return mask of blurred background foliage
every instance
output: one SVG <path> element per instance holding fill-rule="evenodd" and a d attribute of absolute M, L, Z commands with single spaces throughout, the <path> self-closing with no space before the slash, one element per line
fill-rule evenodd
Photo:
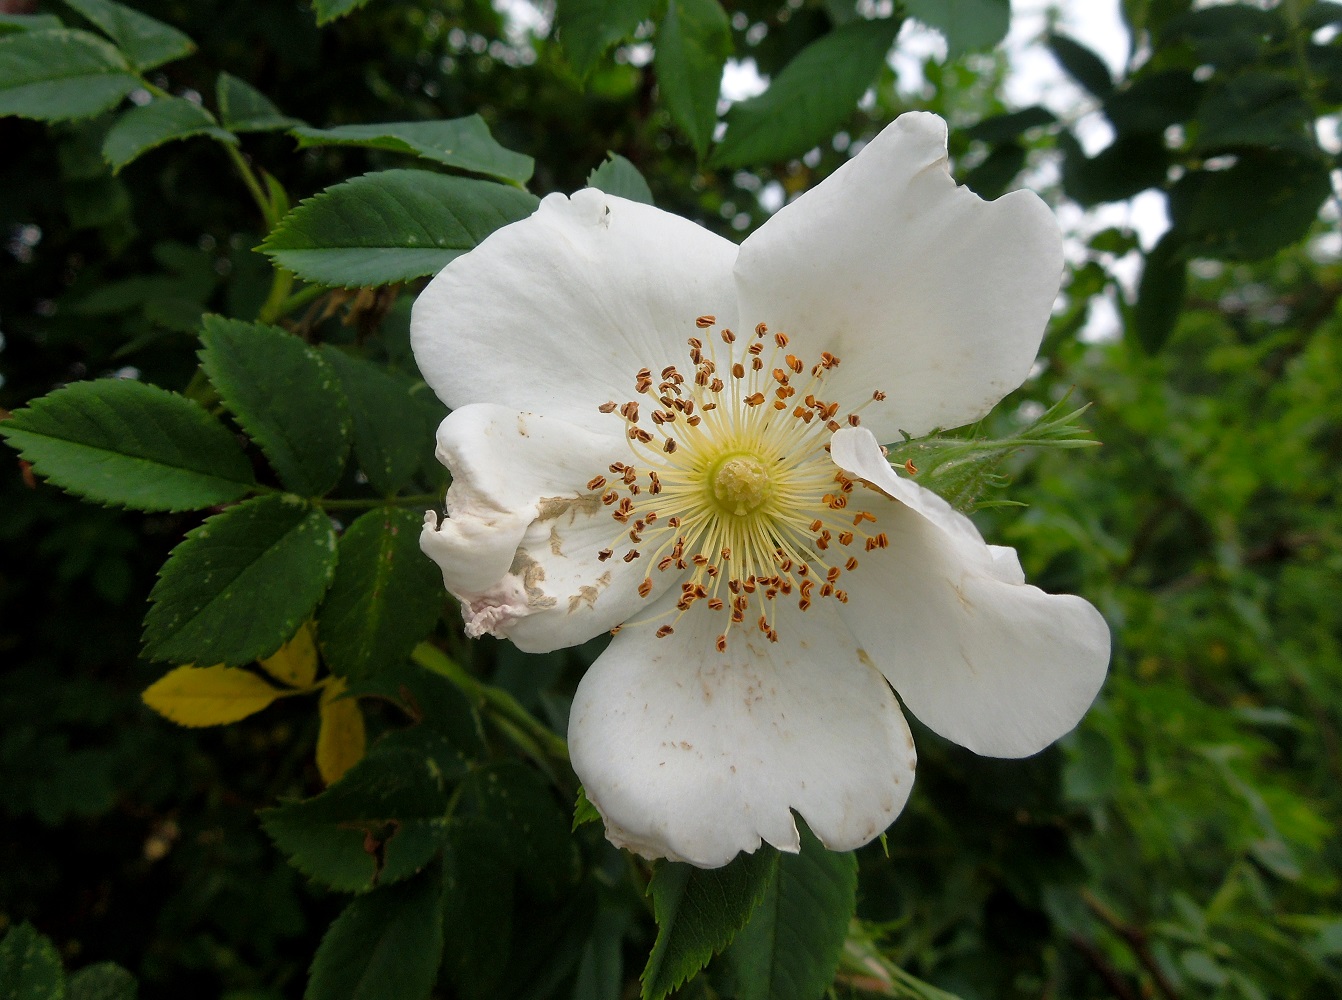
<path fill-rule="evenodd" d="M 1081 228 L 1037 371 L 988 421 L 1005 436 L 1071 391 L 1103 448 L 1009 457 L 1011 506 L 975 515 L 989 539 L 1017 546 L 1031 581 L 1094 601 L 1115 630 L 1114 664 L 1099 700 L 1074 735 L 1029 761 L 982 760 L 920 730 L 918 786 L 887 841 L 859 852 L 858 909 L 831 989 L 840 997 L 937 995 L 900 969 L 969 1000 L 1013 997 L 1319 999 L 1342 995 L 1342 601 L 1342 326 L 1336 123 L 1342 96 L 1342 4 L 1123 0 L 1135 47 L 1122 75 L 1064 34 L 1045 42 L 1086 96 L 1072 117 L 1004 104 L 1004 1 L 726 3 L 727 38 L 716 41 L 776 82 L 808 46 L 843 33 L 868 50 L 907 13 L 946 30 L 951 57 L 925 59 L 916 94 L 879 58 L 834 118 L 742 150 L 729 137 L 753 113 L 773 121 L 767 94 L 728 112 L 727 138 L 710 152 L 716 101 L 662 86 L 666 3 L 546 3 L 525 23 L 482 0 L 375 0 L 321 27 L 306 3 L 137 0 L 134 7 L 187 33 L 199 49 L 147 75 L 162 90 L 210 104 L 221 71 L 252 84 L 288 115 L 317 127 L 481 115 L 499 144 L 536 159 L 530 192 L 574 191 L 612 151 L 639 168 L 658 204 L 739 240 L 785 198 L 816 185 L 898 112 L 928 108 L 949 119 L 955 174 L 986 197 L 1027 184 L 1058 205 L 1090 209 L 1159 191 L 1173 225 L 1145 250 L 1129 227 Z M 140 620 L 158 567 L 201 513 L 126 514 L 69 498 L 11 455 L 0 474 L 0 803 L 0 931 L 31 922 L 71 971 L 112 961 L 134 974 L 141 997 L 300 997 L 314 952 L 348 899 L 300 875 L 261 828 L 256 811 L 322 790 L 313 755 L 319 722 L 312 699 L 287 699 L 232 727 L 183 730 L 147 710 L 139 693 L 164 672 L 141 657 Z M 0 211 L 6 243 L 0 275 L 0 407 L 11 411 L 63 384 L 119 374 L 180 391 L 195 379 L 201 315 L 257 316 L 271 283 L 270 262 L 253 250 L 268 232 L 218 145 L 199 139 L 162 147 L 114 175 L 98 151 L 116 114 L 55 124 L 0 118 Z M 456 610 L 446 608 L 433 636 L 460 674 L 451 682 L 408 663 L 380 679 L 386 698 L 362 700 L 373 736 L 437 712 L 468 720 L 454 747 L 529 803 L 530 836 L 498 833 L 485 786 L 464 778 L 480 823 L 462 827 L 430 873 L 472 902 L 434 916 L 447 945 L 435 996 L 605 998 L 631 997 L 654 934 L 642 867 L 606 847 L 594 825 L 566 831 L 575 786 L 548 752 L 508 738 L 510 711 L 563 732 L 568 695 L 602 643 L 540 657 L 461 637 Z M 344 346 L 394 374 L 416 378 L 405 335 L 414 284 L 377 295 L 326 291 L 284 318 L 309 341 Z M 241 148 L 297 201 L 364 171 L 408 164 L 398 153 L 330 145 L 298 152 L 283 131 L 246 134 Z M 377 927 L 417 912 L 420 879 L 374 893 L 360 918 Z M 683 990 L 693 997 L 744 995 L 728 954 Z M 12 15 L 53 15 L 85 27 L 68 6 L 8 3 L 0 32 L 26 31 Z M 1107 120 L 1113 141 L 1088 155 L 1078 137 L 1083 117 Z M 426 461 L 412 485 L 435 493 L 429 413 L 417 433 Z M 481 844 L 497 834 L 513 853 L 503 861 Z M 309 996 L 343 995 L 314 980 Z M 325 0 L 323 16 L 357 5 Z"/>

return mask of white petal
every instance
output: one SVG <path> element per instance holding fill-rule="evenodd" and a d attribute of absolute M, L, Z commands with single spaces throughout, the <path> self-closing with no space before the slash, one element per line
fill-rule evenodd
<path fill-rule="evenodd" d="M 751 326 L 762 321 L 792 337 L 794 352 L 812 362 L 826 349 L 843 362 L 825 377 L 823 397 L 853 405 L 881 389 L 888 397 L 864 411 L 863 420 L 883 442 L 896 440 L 901 429 L 915 435 L 976 420 L 1023 381 L 1035 356 L 1060 283 L 1063 262 L 1061 234 L 1050 210 L 1031 192 L 1017 191 L 989 203 L 954 183 L 947 168 L 945 123 L 932 114 L 903 114 L 821 185 L 781 210 L 742 245 L 736 269 L 741 321 Z"/>
<path fill-rule="evenodd" d="M 550 195 L 530 218 L 495 231 L 475 250 L 454 260 L 430 283 L 415 303 L 410 330 L 416 359 L 427 382 L 450 408 L 481 401 L 556 415 L 601 432 L 619 419 L 598 414 L 594 407 L 609 399 L 630 399 L 636 371 L 645 366 L 656 372 L 669 363 L 686 364 L 686 339 L 696 334 L 695 317 L 711 313 L 723 324 L 735 324 L 735 292 L 730 273 L 737 249 L 733 244 L 680 217 L 588 188 L 571 196 Z"/>
<path fill-rule="evenodd" d="M 1098 610 L 1078 596 L 1048 594 L 1026 583 L 1013 550 L 985 544 L 969 519 L 951 509 L 941 498 L 897 475 L 881 455 L 875 439 L 864 427 L 838 431 L 831 440 L 831 454 L 840 468 L 871 483 L 894 501 L 869 492 L 861 500 L 878 518 L 871 530 L 887 533 L 890 548 L 860 555 L 860 565 L 845 579 L 850 602 L 840 608 L 842 616 L 894 686 L 907 708 L 934 731 L 982 755 L 1019 758 L 1035 753 L 1072 729 L 1089 707 L 1104 680 L 1110 652 L 1109 630 Z"/>
<path fill-rule="evenodd" d="M 569 741 L 572 762 L 590 800 L 604 816 L 610 841 L 647 857 L 667 857 L 710 868 L 726 864 L 740 851 L 753 852 L 763 839 L 781 850 L 797 852 L 800 843 L 791 810 L 796 810 L 826 846 L 836 850 L 854 849 L 879 835 L 901 810 L 911 790 L 915 757 L 911 735 L 889 687 L 828 606 L 800 613 L 793 602 L 777 603 L 778 643 L 769 643 L 761 633 L 738 627 L 730 633 L 727 652 L 718 654 L 714 642 L 727 620 L 700 601 L 676 623 L 673 636 L 655 638 L 656 623 L 625 627 L 585 675 L 576 694 L 570 718 Z M 666 595 L 660 606 L 670 610 L 673 595 Z"/>
<path fill-rule="evenodd" d="M 596 555 L 622 533 L 587 483 L 630 452 L 623 438 L 596 435 L 559 419 L 478 403 L 453 411 L 438 430 L 438 458 L 453 472 L 445 520 L 429 511 L 420 545 L 441 567 L 447 589 L 461 600 L 468 634 L 507 636 L 527 651 L 538 652 L 582 642 L 620 622 L 646 603 L 635 592 L 645 567 L 614 560 L 602 565 Z M 663 589 L 673 581 L 657 580 Z"/>

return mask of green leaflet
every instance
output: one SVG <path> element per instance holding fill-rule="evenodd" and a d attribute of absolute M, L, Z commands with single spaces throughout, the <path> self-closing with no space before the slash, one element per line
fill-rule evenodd
<path fill-rule="evenodd" d="M 292 496 L 268 496 L 249 500 L 209 519 L 188 534 L 169 557 L 150 596 L 152 604 L 144 623 L 145 654 L 153 659 L 182 663 L 241 665 L 274 652 L 310 617 L 334 574 L 336 555 L 334 531 L 326 515 Z"/>
<path fill-rule="evenodd" d="M 539 203 L 535 197 L 517 189 L 493 183 L 416 170 L 389 170 L 368 174 L 334 186 L 300 204 L 282 220 L 260 248 L 279 265 L 288 268 L 305 280 L 320 284 L 350 287 L 389 284 L 435 273 L 455 258 L 474 247 L 498 227 L 527 217 Z"/>
<path fill-rule="evenodd" d="M 129 380 L 104 379 L 75 383 L 39 399 L 0 424 L 0 432 L 34 467 L 37 473 L 67 491 L 104 504 L 148 511 L 177 511 L 199 509 L 240 499 L 255 485 L 251 467 L 232 434 L 194 402 L 154 386 Z"/>

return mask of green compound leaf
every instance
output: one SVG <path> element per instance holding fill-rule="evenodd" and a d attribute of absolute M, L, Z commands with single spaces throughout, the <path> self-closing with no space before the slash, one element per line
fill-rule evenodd
<path fill-rule="evenodd" d="M 1307 155 L 1315 148 L 1311 134 L 1313 113 L 1295 78 L 1280 74 L 1263 72 L 1246 72 L 1209 91 L 1197 110 L 1198 133 L 1195 149 L 1204 154 L 1251 146 L 1295 150 Z"/>
<path fill-rule="evenodd" d="M 471 249 L 497 228 L 528 216 L 539 203 L 535 197 L 518 189 L 493 183 L 417 170 L 389 170 L 368 174 L 334 186 L 300 204 L 284 218 L 260 248 L 278 264 L 312 283 L 348 287 L 383 285 L 434 274 L 459 255 Z"/>
<path fill-rule="evenodd" d="M 560 40 L 567 58 L 580 78 L 585 78 L 610 47 L 631 37 L 640 24 L 651 17 L 654 5 L 653 0 L 560 0 L 557 11 L 557 24 Z"/>
<path fill-rule="evenodd" d="M 707 153 L 717 121 L 717 106 L 724 66 L 733 49 L 730 23 L 718 0 L 669 0 L 666 13 L 658 29 L 654 63 L 661 95 L 673 120 L 690 141 L 700 161 Z"/>
<path fill-rule="evenodd" d="M 439 568 L 418 548 L 423 515 L 403 508 L 385 508 L 366 512 L 347 529 L 339 542 L 339 563 L 332 586 L 318 616 L 319 642 L 324 660 L 334 673 L 357 680 L 399 664 L 432 629 L 442 610 L 445 597 Z"/>
<path fill-rule="evenodd" d="M 432 870 L 415 879 L 368 893 L 353 900 L 327 931 L 314 957 L 304 1000 L 427 1000 L 434 983 L 443 950 L 442 914 L 440 904 L 440 876 Z"/>
<path fill-rule="evenodd" d="M 1034 128 L 1051 126 L 1057 122 L 1056 116 L 1046 108 L 1036 105 L 1014 112 L 988 117 L 965 129 L 964 133 L 968 138 L 991 143 L 999 143 L 1015 139 L 1028 130 Z"/>
<path fill-rule="evenodd" d="M 1138 297 L 1131 315 L 1132 331 L 1143 350 L 1152 355 L 1159 352 L 1175 328 L 1184 303 L 1187 280 L 1187 264 L 1180 235 L 1177 230 L 1170 230 L 1147 255 L 1138 290 Z"/>
<path fill-rule="evenodd" d="M 101 962 L 84 968 L 71 976 L 69 982 L 68 1000 L 136 1000 L 139 985 L 130 972 L 113 962 Z"/>
<path fill-rule="evenodd" d="M 302 124 L 299 120 L 285 115 L 263 94 L 244 81 L 226 72 L 221 72 L 216 83 L 216 100 L 223 126 L 234 133 L 284 130 Z"/>
<path fill-rule="evenodd" d="M 312 0 L 312 6 L 317 16 L 316 21 L 318 25 L 323 25 L 349 14 L 366 4 L 369 0 Z"/>
<path fill-rule="evenodd" d="M 761 903 L 733 941 L 727 955 L 736 970 L 738 985 L 737 1000 L 813 1000 L 821 996 L 833 978 L 856 905 L 857 865 L 855 854 L 827 851 L 809 831 L 803 829 L 801 854 L 780 854 L 775 877 L 770 880 Z"/>
<path fill-rule="evenodd" d="M 953 58 L 966 52 L 993 48 L 1006 36 L 1010 19 L 1010 0 L 908 0 L 907 15 L 940 31 L 946 39 L 949 57 Z"/>
<path fill-rule="evenodd" d="M 555 800 L 551 786 L 536 770 L 516 760 L 502 760 L 473 769 L 461 785 L 458 815 L 462 823 L 482 833 L 498 847 L 499 853 L 535 892 L 551 897 L 575 874 L 575 854 L 566 817 Z"/>
<path fill-rule="evenodd" d="M 408 878 L 423 868 L 442 847 L 448 832 L 448 783 L 465 771 L 464 761 L 437 735 L 419 728 L 384 740 L 327 790 L 310 799 L 283 804 L 260 812 L 262 826 L 294 866 L 311 878 L 337 891 L 361 892 Z"/>
<path fill-rule="evenodd" d="M 110 129 L 103 144 L 103 156 L 116 173 L 145 153 L 166 143 L 203 135 L 237 146 L 238 138 L 220 127 L 212 114 L 203 108 L 183 98 L 169 97 L 156 99 L 145 105 L 134 107 L 125 112 Z"/>
<path fill-rule="evenodd" d="M 900 22 L 892 18 L 874 21 L 856 21 L 839 28 L 805 47 L 782 71 L 763 94 L 733 106 L 727 114 L 727 132 L 710 159 L 711 167 L 730 167 L 773 162 L 799 156 L 837 131 L 881 70 Z"/>
<path fill-rule="evenodd" d="M 81 14 L 111 38 L 137 69 L 145 71 L 195 52 L 196 45 L 188 36 L 167 24 L 110 0 L 63 0 L 67 5 Z"/>
<path fill-rule="evenodd" d="M 341 389 L 348 402 L 352 421 L 354 456 L 374 489 L 391 496 L 406 483 L 422 463 L 423 456 L 434 451 L 434 427 L 426 420 L 424 404 L 413 395 L 418 384 L 406 377 L 392 374 L 380 367 L 330 345 L 323 345 L 320 350 L 323 358 L 338 377 Z"/>
<path fill-rule="evenodd" d="M 180 511 L 206 508 L 240 499 L 254 484 L 251 467 L 233 435 L 194 402 L 157 387 L 129 380 L 102 379 L 71 384 L 35 401 L 0 424 L 0 433 L 32 464 L 37 473 L 68 492 L 100 503 L 146 511 Z"/>
<path fill-rule="evenodd" d="M 494 139 L 483 119 L 478 114 L 457 119 L 340 126 L 322 129 L 305 126 L 293 129 L 291 134 L 298 139 L 300 148 L 319 146 L 349 146 L 378 149 L 413 155 L 458 169 L 498 179 L 522 184 L 530 179 L 534 170 L 534 161 L 531 157 L 506 149 Z"/>
<path fill-rule="evenodd" d="M 352 431 L 348 406 L 333 372 L 316 350 L 280 328 L 208 315 L 203 321 L 201 361 L 204 371 L 243 430 L 258 444 L 286 487 L 304 496 L 321 497 L 335 485 L 346 463 Z"/>
<path fill-rule="evenodd" d="M 653 898 L 658 935 L 642 977 L 642 1000 L 660 1000 L 698 972 L 712 956 L 728 945 L 759 905 L 778 869 L 778 851 L 764 844 L 753 854 L 741 855 L 723 868 L 705 870 L 686 864 L 658 861 L 648 890 Z"/>
<path fill-rule="evenodd" d="M 650 205 L 654 204 L 652 192 L 646 181 L 636 167 L 624 157 L 608 151 L 607 159 L 590 173 L 587 182 L 588 186 L 598 189 L 606 193 Z"/>
<path fill-rule="evenodd" d="M 8 1000 L 63 1000 L 67 996 L 66 981 L 59 954 L 50 939 L 38 932 L 26 921 L 9 930 L 0 944 L 0 996 Z"/>
<path fill-rule="evenodd" d="M 48 14 L 0 14 L 0 35 L 19 32 L 61 29 L 63 25 L 59 18 Z"/>
<path fill-rule="evenodd" d="M 512 938 L 513 924 L 515 875 L 506 849 L 488 829 L 477 825 L 457 823 L 451 828 L 443 859 L 443 915 L 445 938 L 444 964 L 446 973 L 457 987 L 463 1000 L 483 1000 L 501 995 L 499 987 L 508 968 L 509 948 L 499 946 Z"/>
<path fill-rule="evenodd" d="M 291 496 L 269 496 L 250 500 L 206 520 L 173 549 L 150 596 L 152 604 L 144 623 L 145 654 L 153 659 L 184 663 L 242 665 L 275 652 L 311 616 L 334 573 L 336 558 L 335 533 L 326 515 Z"/>
<path fill-rule="evenodd" d="M 0 116 L 10 115 L 52 122 L 89 117 L 115 106 L 140 83 L 124 56 L 112 45 L 92 34 L 78 30 L 59 29 L 16 33 L 0 37 Z"/>

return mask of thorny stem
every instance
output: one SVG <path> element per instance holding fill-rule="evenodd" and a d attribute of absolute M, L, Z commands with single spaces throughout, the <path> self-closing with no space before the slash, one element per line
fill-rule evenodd
<path fill-rule="evenodd" d="M 416 664 L 445 678 L 457 687 L 481 708 L 489 712 L 492 720 L 502 731 L 539 764 L 551 773 L 554 764 L 560 764 L 565 771 L 570 767 L 566 741 L 532 715 L 508 692 L 477 679 L 435 646 L 423 641 L 412 651 L 411 658 Z"/>

